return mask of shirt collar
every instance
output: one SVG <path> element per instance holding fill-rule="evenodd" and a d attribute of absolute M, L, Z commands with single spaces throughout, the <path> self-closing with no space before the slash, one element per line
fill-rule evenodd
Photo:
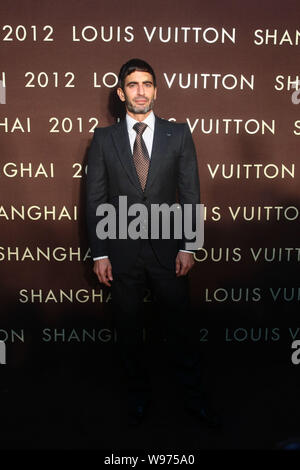
<path fill-rule="evenodd" d="M 155 118 L 153 111 L 151 111 L 151 112 L 142 122 L 146 124 L 150 129 L 153 133 L 154 132 Z M 138 121 L 133 118 L 127 114 L 126 115 L 126 120 L 128 132 L 135 132 L 135 129 L 134 131 L 133 127 Z"/>

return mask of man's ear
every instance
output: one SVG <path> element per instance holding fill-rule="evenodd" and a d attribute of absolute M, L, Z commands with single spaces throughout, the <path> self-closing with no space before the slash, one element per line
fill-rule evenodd
<path fill-rule="evenodd" d="M 125 100 L 125 95 L 121 87 L 120 87 L 118 88 L 117 89 L 117 93 L 119 98 L 123 103 Z"/>
<path fill-rule="evenodd" d="M 155 87 L 154 98 L 154 100 L 156 100 L 157 94 L 157 87 Z"/>

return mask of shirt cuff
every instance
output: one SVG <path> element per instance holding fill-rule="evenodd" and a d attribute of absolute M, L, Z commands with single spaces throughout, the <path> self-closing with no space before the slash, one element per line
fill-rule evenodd
<path fill-rule="evenodd" d="M 106 255 L 104 256 L 93 258 L 94 261 L 101 259 L 105 259 L 109 257 Z"/>
<path fill-rule="evenodd" d="M 183 252 L 194 254 L 194 252 L 192 251 L 180 249 L 180 250 L 178 251 Z"/>

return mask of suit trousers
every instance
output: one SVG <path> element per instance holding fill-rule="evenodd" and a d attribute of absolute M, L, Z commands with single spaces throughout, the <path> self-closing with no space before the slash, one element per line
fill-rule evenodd
<path fill-rule="evenodd" d="M 143 311 L 145 290 L 148 287 L 152 293 L 152 309 L 155 314 L 159 311 L 158 328 L 163 327 L 165 332 L 163 350 L 166 350 L 174 370 L 177 379 L 182 387 L 187 405 L 199 408 L 203 405 L 204 393 L 201 377 L 201 357 L 199 347 L 199 340 L 191 313 L 189 295 L 188 276 L 176 276 L 174 259 L 174 269 L 170 270 L 161 265 L 154 252 L 151 245 L 151 240 L 141 240 L 141 249 L 134 265 L 130 272 L 122 274 L 113 273 L 114 280 L 111 285 L 114 327 L 117 334 L 117 345 L 120 357 L 125 368 L 128 381 L 129 401 L 133 404 L 146 401 L 150 398 L 152 389 L 145 349 L 145 342 L 143 337 L 144 319 Z"/>

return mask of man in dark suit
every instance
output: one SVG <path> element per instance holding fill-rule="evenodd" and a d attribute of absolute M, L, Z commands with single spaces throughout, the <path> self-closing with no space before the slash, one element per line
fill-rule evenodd
<path fill-rule="evenodd" d="M 157 93 L 155 73 L 149 64 L 139 59 L 131 59 L 121 67 L 117 93 L 126 108 L 126 118 L 117 124 L 104 128 L 97 128 L 89 151 L 87 179 L 87 222 L 91 249 L 94 262 L 94 271 L 101 283 L 111 287 L 117 342 L 128 374 L 129 396 L 129 416 L 132 422 L 137 424 L 143 419 L 151 397 L 151 383 L 144 354 L 142 307 L 145 287 L 150 286 L 154 298 L 162 308 L 162 319 L 166 325 L 166 340 L 170 354 L 176 365 L 179 378 L 186 392 L 186 407 L 202 420 L 210 424 L 215 424 L 215 418 L 210 414 L 204 402 L 200 374 L 199 356 L 189 307 L 188 274 L 194 264 L 193 251 L 186 249 L 185 233 L 179 240 L 171 229 L 169 238 L 164 238 L 160 229 L 156 239 L 150 236 L 151 215 L 139 219 L 140 237 L 118 237 L 120 226 L 125 222 L 119 222 L 120 212 L 138 203 L 150 210 L 155 204 L 178 204 L 177 208 L 183 210 L 184 205 L 191 205 L 193 215 L 200 200 L 199 181 L 196 152 L 188 125 L 169 122 L 154 115 L 153 108 Z M 117 216 L 116 231 L 106 238 L 100 236 L 99 222 L 105 213 L 97 208 L 106 203 L 113 205 Z M 127 206 L 120 202 L 120 196 L 127 196 Z M 134 219 L 132 215 L 127 220 L 127 229 Z M 175 215 L 168 220 L 171 226 Z"/>

